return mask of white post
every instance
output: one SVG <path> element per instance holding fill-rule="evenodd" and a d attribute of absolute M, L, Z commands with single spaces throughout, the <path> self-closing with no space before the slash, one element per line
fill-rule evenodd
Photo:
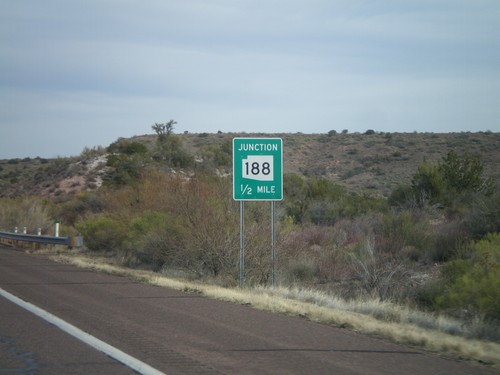
<path fill-rule="evenodd" d="M 16 226 L 14 229 L 14 233 L 16 233 L 17 235 L 18 231 L 18 227 Z"/>
<path fill-rule="evenodd" d="M 24 227 L 23 230 L 23 234 L 27 234 L 27 227 Z"/>
<path fill-rule="evenodd" d="M 37 235 L 40 236 L 41 236 L 42 229 L 40 228 L 38 228 L 37 231 Z"/>
<path fill-rule="evenodd" d="M 55 237 L 59 237 L 59 224 L 60 226 L 59 222 L 56 222 L 55 227 Z"/>

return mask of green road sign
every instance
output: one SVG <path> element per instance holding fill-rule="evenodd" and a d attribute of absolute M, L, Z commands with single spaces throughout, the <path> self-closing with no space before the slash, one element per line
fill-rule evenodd
<path fill-rule="evenodd" d="M 282 138 L 233 138 L 233 198 L 240 201 L 247 200 L 263 200 L 274 201 L 283 199 L 283 175 Z"/>

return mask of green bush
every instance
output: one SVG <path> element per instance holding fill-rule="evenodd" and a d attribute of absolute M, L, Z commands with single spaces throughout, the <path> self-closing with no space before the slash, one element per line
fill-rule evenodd
<path fill-rule="evenodd" d="M 181 138 L 172 134 L 167 136 L 158 138 L 157 143 L 156 149 L 154 155 L 154 159 L 158 161 L 162 161 L 166 163 L 170 166 L 180 168 L 190 168 L 194 166 L 195 162 L 194 156 L 184 149 L 183 143 Z"/>
<path fill-rule="evenodd" d="M 185 232 L 184 227 L 178 219 L 166 213 L 148 211 L 136 216 L 120 215 L 109 214 L 93 217 L 77 223 L 76 227 L 84 237 L 86 246 L 93 251 L 111 251 L 121 255 L 123 261 L 129 265 L 138 264 L 150 265 L 153 269 L 158 270 L 166 263 L 172 264 L 178 260 L 185 241 Z"/>
<path fill-rule="evenodd" d="M 434 298 L 435 305 L 438 309 L 450 311 L 455 314 L 464 315 L 470 319 L 480 316 L 483 320 L 500 322 L 500 233 L 490 233 L 482 240 L 471 243 L 471 254 L 469 259 L 460 259 L 449 262 L 444 268 L 442 274 L 444 287 Z"/>
<path fill-rule="evenodd" d="M 157 212 L 146 212 L 141 215 L 133 218 L 130 223 L 130 239 L 127 245 L 129 258 L 133 258 L 141 263 L 151 265 L 154 270 L 159 270 L 166 264 L 176 264 L 185 242 L 185 238 L 186 234 L 183 226 L 180 221 L 167 213 Z"/>
<path fill-rule="evenodd" d="M 146 154 L 148 151 L 147 147 L 143 144 L 138 142 L 130 142 L 124 139 L 120 139 L 108 146 L 108 151 L 111 153 L 120 153 L 129 155 L 138 154 Z"/>
<path fill-rule="evenodd" d="M 500 191 L 498 188 L 494 193 L 488 196 L 484 196 L 479 194 L 472 196 L 470 201 L 471 203 L 469 208 L 464 215 L 464 225 L 465 227 L 474 239 L 479 239 L 488 233 L 495 232 L 500 232 Z"/>
<path fill-rule="evenodd" d="M 448 189 L 451 193 L 474 192 L 484 192 L 486 195 L 491 194 L 493 186 L 493 181 L 489 178 L 483 178 L 484 166 L 479 155 L 471 155 L 467 152 L 461 157 L 453 151 L 450 151 L 439 165 L 440 171 L 446 183 Z"/>
<path fill-rule="evenodd" d="M 120 186 L 126 185 L 131 183 L 137 179 L 143 166 L 144 162 L 144 156 L 140 156 L 139 154 L 130 155 L 122 154 L 115 154 L 109 156 L 107 160 L 107 165 L 114 168 L 114 172 L 112 175 L 111 179 L 114 184 Z"/>
<path fill-rule="evenodd" d="M 293 222 L 300 223 L 304 221 L 308 204 L 306 200 L 307 192 L 307 186 L 305 180 L 297 174 L 284 174 L 283 183 L 284 194 L 287 198 L 285 202 L 287 215 L 293 218 Z"/>
<path fill-rule="evenodd" d="M 427 162 L 425 159 L 420 164 L 414 176 L 413 176 L 411 184 L 413 193 L 415 197 L 415 201 L 422 207 L 427 201 L 433 204 L 438 203 L 443 204 L 442 199 L 444 199 L 445 185 L 442 174 L 440 172 L 437 164 Z"/>
<path fill-rule="evenodd" d="M 79 231 L 84 237 L 87 248 L 94 251 L 118 251 L 122 249 L 124 242 L 128 240 L 129 236 L 128 224 L 125 218 L 115 215 L 101 215 L 103 216 L 92 217 L 84 221 L 77 222 L 76 226 Z"/>
<path fill-rule="evenodd" d="M 285 266 L 285 277 L 289 283 L 304 283 L 312 281 L 314 279 L 316 272 L 316 266 L 312 259 L 303 259 L 302 261 L 298 260 L 294 260 Z"/>
<path fill-rule="evenodd" d="M 422 214 L 406 210 L 406 211 L 386 213 L 383 218 L 383 222 L 381 234 L 382 234 L 378 240 L 382 251 L 398 256 L 402 249 L 407 248 L 414 249 L 412 256 L 413 260 L 419 260 L 429 249 L 433 248 L 436 239 L 429 222 L 429 218 Z"/>
<path fill-rule="evenodd" d="M 230 140 L 229 140 L 219 145 L 213 145 L 203 146 L 200 151 L 202 157 L 204 161 L 203 165 L 204 164 L 208 164 L 208 168 L 215 168 L 225 166 L 230 166 L 232 161 L 232 144 Z"/>
<path fill-rule="evenodd" d="M 455 200 L 459 199 L 463 196 L 472 193 L 480 193 L 487 196 L 493 194 L 493 181 L 489 178 L 483 177 L 484 169 L 480 156 L 476 155 L 470 155 L 467 151 L 461 158 L 455 151 L 451 151 L 438 163 L 428 162 L 424 159 L 420 164 L 417 171 L 412 179 L 412 188 L 415 200 L 422 206 L 426 203 L 450 206 Z"/>
<path fill-rule="evenodd" d="M 407 185 L 403 185 L 398 187 L 392 191 L 388 199 L 389 206 L 394 207 L 398 207 L 403 209 L 407 209 L 416 207 L 417 205 L 413 188 Z"/>
<path fill-rule="evenodd" d="M 434 245 L 428 249 L 428 256 L 431 261 L 436 262 L 445 262 L 457 257 L 462 249 L 470 240 L 460 221 L 450 221 L 439 225 L 434 228 Z"/>
<path fill-rule="evenodd" d="M 284 194 L 287 198 L 285 202 L 286 214 L 294 219 L 295 223 L 304 223 L 311 222 L 315 224 L 325 224 L 332 225 L 339 219 L 348 217 L 349 218 L 375 211 L 385 211 L 387 206 L 386 200 L 367 194 L 349 194 L 344 187 L 326 179 L 313 177 L 309 178 L 303 178 L 294 174 L 288 174 L 284 176 Z"/>
<path fill-rule="evenodd" d="M 77 220 L 88 212 L 93 213 L 99 213 L 105 210 L 105 204 L 102 199 L 101 195 L 94 191 L 89 191 L 85 192 L 81 192 L 75 195 L 73 199 L 65 202 L 58 206 L 57 216 L 61 218 L 63 223 L 67 225 L 74 225 Z"/>

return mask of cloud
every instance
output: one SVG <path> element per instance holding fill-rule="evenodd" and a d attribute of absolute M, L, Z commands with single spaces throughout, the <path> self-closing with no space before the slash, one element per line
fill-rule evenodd
<path fill-rule="evenodd" d="M 0 158 L 20 153 L 77 154 L 85 146 L 106 145 L 118 137 L 149 132 L 151 123 L 172 119 L 178 120 L 178 131 L 233 131 L 326 132 L 333 129 L 396 131 L 427 131 L 498 130 L 500 86 L 500 41 L 496 33 L 500 10 L 496 1 L 442 1 L 412 0 L 403 2 L 347 0 L 276 1 L 250 0 L 137 1 L 93 0 L 78 3 L 56 0 L 28 1 L 0 4 L 0 138 Z M 60 140 L 55 146 L 24 146 L 30 134 L 40 134 L 35 126 L 44 128 L 44 133 Z M 28 129 L 22 142 L 18 128 Z"/>

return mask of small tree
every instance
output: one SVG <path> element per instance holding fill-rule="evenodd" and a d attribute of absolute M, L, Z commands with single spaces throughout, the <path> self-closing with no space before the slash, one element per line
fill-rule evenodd
<path fill-rule="evenodd" d="M 414 176 L 413 176 L 411 185 L 417 204 L 421 206 L 427 201 L 434 203 L 438 202 L 442 199 L 445 188 L 442 174 L 439 169 L 438 165 L 434 163 L 428 162 L 424 159 L 420 164 Z"/>
<path fill-rule="evenodd" d="M 173 133 L 174 125 L 178 123 L 177 122 L 173 120 L 171 120 L 165 123 L 156 123 L 152 125 L 152 129 L 155 131 L 158 136 L 160 141 L 164 141 L 167 137 Z"/>
<path fill-rule="evenodd" d="M 447 155 L 439 166 L 439 169 L 448 188 L 450 190 L 457 193 L 468 192 L 480 192 L 488 194 L 492 192 L 493 183 L 491 178 L 483 178 L 484 165 L 478 155 L 470 155 L 467 150 L 461 159 L 456 152 L 452 150 Z"/>
<path fill-rule="evenodd" d="M 154 160 L 163 161 L 172 166 L 184 168 L 191 167 L 194 165 L 194 157 L 183 149 L 182 139 L 180 137 L 173 135 L 174 126 L 178 122 L 171 120 L 165 123 L 155 123 L 152 128 L 158 136 L 156 150 L 153 156 Z"/>
<path fill-rule="evenodd" d="M 427 201 L 432 203 L 450 204 L 454 197 L 471 193 L 478 193 L 489 195 L 493 192 L 493 182 L 491 178 L 487 178 L 483 176 L 484 167 L 480 157 L 477 155 L 473 156 L 466 152 L 462 158 L 456 152 L 452 150 L 443 158 L 441 162 L 436 163 L 428 162 L 424 159 L 419 166 L 417 171 L 412 180 L 412 189 L 416 199 L 421 206 Z"/>

